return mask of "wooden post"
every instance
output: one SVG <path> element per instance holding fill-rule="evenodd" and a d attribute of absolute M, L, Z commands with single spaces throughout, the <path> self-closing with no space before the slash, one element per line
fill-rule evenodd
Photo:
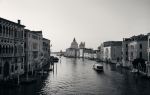
<path fill-rule="evenodd" d="M 19 72 L 18 75 L 18 86 L 20 83 Z"/>

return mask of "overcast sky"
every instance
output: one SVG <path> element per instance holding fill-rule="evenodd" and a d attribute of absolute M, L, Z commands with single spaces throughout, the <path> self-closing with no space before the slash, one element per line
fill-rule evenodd
<path fill-rule="evenodd" d="M 34 30 L 42 30 L 43 32 L 43 36 L 46 38 L 50 39 L 52 43 L 52 51 L 57 51 L 64 50 L 69 47 L 74 37 L 75 37 L 78 43 L 82 41 L 86 41 L 86 47 L 92 48 L 96 49 L 102 42 L 112 40 L 122 40 L 122 38 L 140 34 L 147 34 L 150 30 L 150 0 L 0 0 L 0 17 L 16 22 L 19 18 L 21 21 L 21 23 L 25 25 L 27 29 Z"/>

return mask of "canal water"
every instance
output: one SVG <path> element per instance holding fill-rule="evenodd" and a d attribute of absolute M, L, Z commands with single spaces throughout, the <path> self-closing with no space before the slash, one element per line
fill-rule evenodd
<path fill-rule="evenodd" d="M 80 59 L 68 58 L 62 57 L 59 62 L 55 64 L 54 72 L 50 72 L 48 76 L 48 77 L 43 80 L 40 80 L 36 83 L 25 85 L 21 85 L 20 87 L 16 88 L 0 88 L 0 95 L 150 95 L 150 80 L 140 77 L 138 77 L 134 75 L 128 70 L 122 69 L 115 66 L 115 65 L 103 63 L 104 65 L 104 72 L 100 73 L 99 73 L 92 69 L 93 65 L 93 64 L 97 63 L 97 62 L 85 59 L 86 60 Z"/>

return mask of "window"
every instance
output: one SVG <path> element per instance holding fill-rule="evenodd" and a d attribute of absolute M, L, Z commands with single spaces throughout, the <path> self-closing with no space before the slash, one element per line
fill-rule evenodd
<path fill-rule="evenodd" d="M 15 70 L 18 70 L 18 66 L 16 64 L 15 66 Z"/>
<path fill-rule="evenodd" d="M 2 74 L 2 67 L 0 65 L 0 74 Z M 1 63 L 0 62 L 0 64 L 1 64 Z"/>
<path fill-rule="evenodd" d="M 25 38 L 27 34 L 25 33 L 27 32 L 24 32 L 24 36 Z"/>
<path fill-rule="evenodd" d="M 126 44 L 126 48 L 128 48 L 128 44 Z"/>
<path fill-rule="evenodd" d="M 2 25 L 0 25 L 0 36 L 2 33 Z"/>
<path fill-rule="evenodd" d="M 133 58 L 133 52 L 131 52 L 131 56 L 130 56 L 132 60 Z"/>
<path fill-rule="evenodd" d="M 25 31 L 21 31 L 21 36 L 23 39 L 24 34 L 23 36 L 24 32 Z"/>
<path fill-rule="evenodd" d="M 15 62 L 16 64 L 18 61 L 16 57 Z"/>
<path fill-rule="evenodd" d="M 0 44 L 0 55 L 2 52 L 1 53 L 2 50 L 2 46 Z"/>
<path fill-rule="evenodd" d="M 11 72 L 14 72 L 14 65 L 12 65 L 11 68 Z"/>
<path fill-rule="evenodd" d="M 15 48 L 14 52 L 17 53 L 18 51 L 17 50 L 17 46 L 13 47 Z"/>
<path fill-rule="evenodd" d="M 142 49 L 142 44 L 140 44 L 140 49 Z"/>
<path fill-rule="evenodd" d="M 128 56 L 128 51 L 126 51 L 126 56 Z"/>
<path fill-rule="evenodd" d="M 15 37 L 17 37 L 17 30 L 15 29 L 14 33 L 15 31 Z"/>
<path fill-rule="evenodd" d="M 128 57 L 126 57 L 126 61 L 128 61 Z"/>
<path fill-rule="evenodd" d="M 3 27 L 3 35 L 5 35 L 5 27 Z"/>
<path fill-rule="evenodd" d="M 21 62 L 25 61 L 23 60 L 25 59 L 21 58 Z"/>
<path fill-rule="evenodd" d="M 23 69 L 23 64 L 21 64 L 21 69 Z"/>
<path fill-rule="evenodd" d="M 33 58 L 37 58 L 38 56 L 38 51 L 33 51 Z"/>
<path fill-rule="evenodd" d="M 150 38 L 149 40 L 149 48 L 150 46 Z"/>
<path fill-rule="evenodd" d="M 37 43 L 33 43 L 33 49 L 37 49 L 38 48 L 38 44 Z"/>
<path fill-rule="evenodd" d="M 150 60 L 150 51 L 149 53 L 149 62 Z"/>
<path fill-rule="evenodd" d="M 8 31 L 9 33 L 8 28 L 8 27 L 6 27 L 6 36 L 8 36 Z"/>
<path fill-rule="evenodd" d="M 142 58 L 142 52 L 140 52 L 140 58 Z"/>

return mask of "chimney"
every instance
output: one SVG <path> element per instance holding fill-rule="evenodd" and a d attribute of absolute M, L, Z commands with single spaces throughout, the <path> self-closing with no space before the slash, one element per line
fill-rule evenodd
<path fill-rule="evenodd" d="M 21 24 L 21 20 L 18 20 L 18 24 L 20 25 Z"/>

